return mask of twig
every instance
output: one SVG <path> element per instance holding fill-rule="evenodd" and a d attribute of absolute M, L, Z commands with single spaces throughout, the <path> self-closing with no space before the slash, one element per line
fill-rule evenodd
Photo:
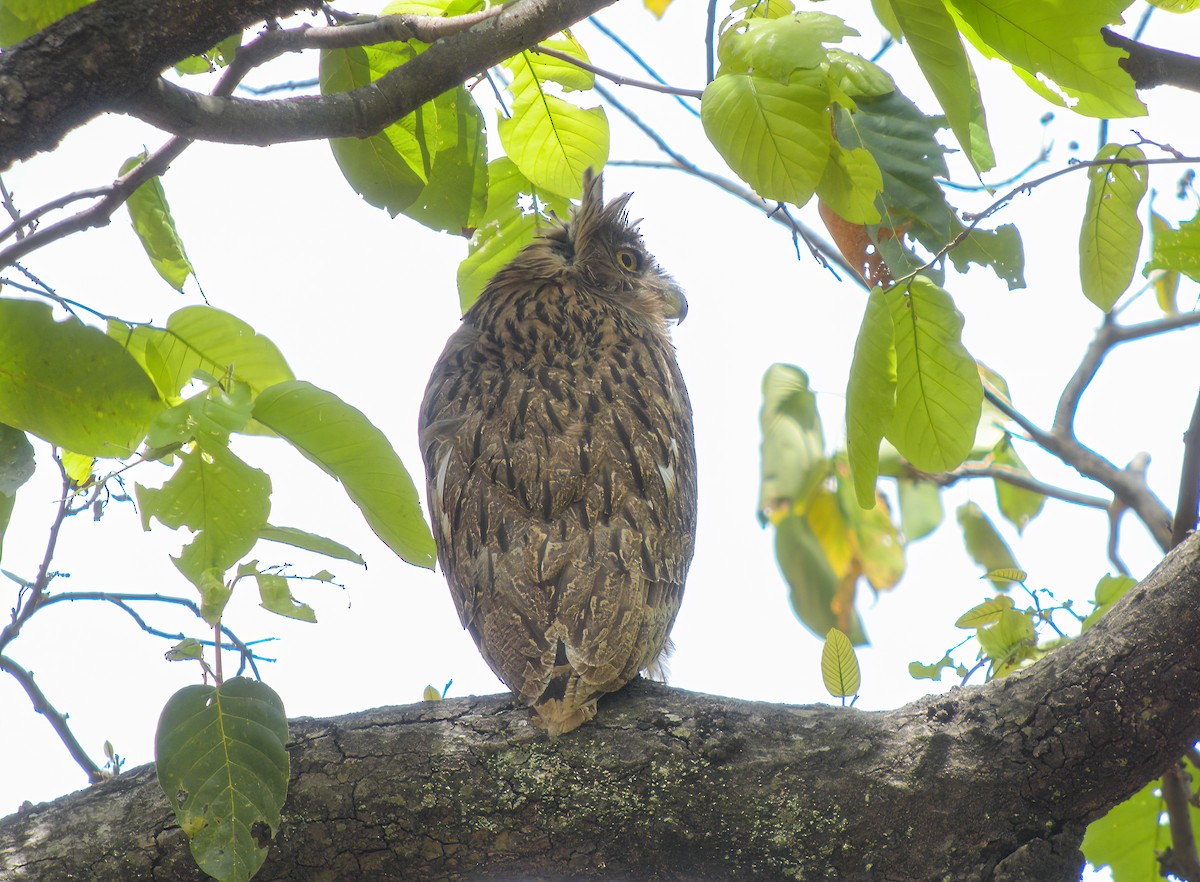
<path fill-rule="evenodd" d="M 615 97 L 613 93 L 601 84 L 597 83 L 595 89 L 603 98 L 624 115 L 648 137 L 655 145 L 672 159 L 672 163 L 645 161 L 610 161 L 607 165 L 665 169 L 681 171 L 707 181 L 759 209 L 766 210 L 766 202 L 749 190 L 729 180 L 700 168 L 676 150 L 652 127 L 646 123 L 631 109 Z M 810 246 L 819 250 L 826 264 L 833 263 L 842 269 L 865 289 L 869 288 L 858 273 L 845 260 L 838 249 L 808 228 L 796 222 L 789 215 L 767 212 L 770 217 L 796 234 L 801 235 Z"/>
<path fill-rule="evenodd" d="M 624 51 L 631 59 L 657 82 L 667 86 L 666 80 L 631 46 L 618 34 L 607 27 L 594 14 L 587 21 Z M 699 118 L 699 112 L 695 107 L 683 100 L 682 96 L 674 96 L 677 103 L 688 112 Z"/>
<path fill-rule="evenodd" d="M 717 0 L 709 0 L 706 16 L 705 46 L 706 50 L 706 82 L 711 83 L 715 78 L 715 60 L 716 56 L 715 37 L 715 27 Z"/>
<path fill-rule="evenodd" d="M 1200 882 L 1200 857 L 1192 827 L 1189 803 L 1191 794 L 1185 774 L 1179 763 L 1174 763 L 1164 774 L 1162 780 L 1163 798 L 1167 809 L 1172 845 L 1169 855 L 1163 855 L 1162 867 L 1176 877 L 1193 882 Z"/>
<path fill-rule="evenodd" d="M 30 592 L 22 604 L 19 598 L 17 606 L 13 611 L 11 622 L 0 632 L 0 653 L 19 635 L 21 628 L 37 610 L 45 597 L 46 590 L 53 576 L 50 569 L 59 535 L 68 511 L 71 493 L 70 479 L 66 474 L 59 457 L 55 455 L 55 460 L 62 476 L 62 489 L 56 514 L 51 526 L 45 552 L 36 579 L 28 585 Z"/>
<path fill-rule="evenodd" d="M 1155 47 L 1150 47 L 1116 33 L 1105 27 L 1100 32 L 1106 44 L 1125 50 L 1129 56 L 1118 63 L 1133 79 L 1138 89 L 1149 89 L 1164 85 L 1170 85 L 1192 91 L 1200 91 L 1200 59 L 1189 55 Z"/>
<path fill-rule="evenodd" d="M 0 669 L 14 677 L 29 697 L 35 710 L 46 718 L 68 750 L 72 757 L 85 773 L 90 783 L 96 783 L 107 777 L 97 764 L 91 759 L 75 737 L 68 724 L 65 716 L 52 705 L 34 681 L 32 674 L 7 656 L 0 654 Z"/>
<path fill-rule="evenodd" d="M 46 598 L 42 605 L 47 606 L 57 602 L 98 601 L 111 603 L 128 613 L 143 630 L 155 636 L 178 641 L 187 636 L 182 633 L 168 633 L 149 626 L 144 620 L 129 604 L 135 602 L 155 602 L 183 606 L 200 619 L 199 606 L 192 600 L 168 595 L 151 594 L 97 592 L 63 592 Z M 221 632 L 228 643 L 221 642 L 222 648 L 236 650 L 242 659 L 237 674 L 242 674 L 248 665 L 256 678 L 262 679 L 256 661 L 275 662 L 274 658 L 264 657 L 255 653 L 250 644 L 240 639 L 226 626 L 222 623 Z M 201 644 L 215 647 L 216 643 L 211 640 L 199 640 Z"/>
<path fill-rule="evenodd" d="M 962 479 L 984 478 L 998 480 L 1041 495 L 1077 505 L 1104 510 L 1109 507 L 1110 501 L 1105 499 L 1057 487 L 1035 479 L 1032 475 L 1002 464 L 977 465 L 968 463 L 940 475 L 931 476 L 934 481 L 941 486 L 950 486 Z"/>
<path fill-rule="evenodd" d="M 1184 452 L 1176 510 L 1171 537 L 1172 547 L 1180 544 L 1195 527 L 1200 514 L 1200 393 L 1198 395 L 1189 426 L 1184 435 Z"/>
<path fill-rule="evenodd" d="M 1134 510 L 1163 550 L 1169 550 L 1172 517 L 1164 505 L 1150 489 L 1145 479 L 1144 471 L 1137 460 L 1125 469 L 1120 469 L 1072 437 L 1065 437 L 1043 430 L 1015 409 L 1006 401 L 989 389 L 985 389 L 985 397 L 1007 417 L 1019 425 L 1029 436 L 1032 441 L 1074 468 L 1081 474 L 1104 485 L 1125 504 Z"/>
<path fill-rule="evenodd" d="M 656 92 L 699 99 L 704 95 L 702 91 L 685 89 L 662 84 L 633 79 L 597 67 L 581 60 L 569 54 L 539 44 L 530 50 L 537 53 L 546 55 L 571 64 L 608 80 L 618 85 L 628 85 Z"/>

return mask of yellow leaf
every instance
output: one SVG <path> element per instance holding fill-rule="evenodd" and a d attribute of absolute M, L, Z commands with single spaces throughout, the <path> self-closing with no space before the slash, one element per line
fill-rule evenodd
<path fill-rule="evenodd" d="M 422 701 L 435 701 L 442 700 L 442 696 L 441 691 L 431 685 L 427 685 L 423 691 Z"/>
<path fill-rule="evenodd" d="M 646 8 L 658 18 L 661 19 L 667 8 L 670 4 L 671 0 L 644 0 Z"/>

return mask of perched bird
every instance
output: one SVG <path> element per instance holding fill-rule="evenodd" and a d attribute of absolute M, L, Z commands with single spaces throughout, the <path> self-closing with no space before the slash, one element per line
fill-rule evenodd
<path fill-rule="evenodd" d="M 493 671 L 535 712 L 535 721 L 556 736 L 594 717 L 597 700 L 663 660 L 693 552 L 696 521 L 696 468 L 690 403 L 669 335 L 670 324 L 684 319 L 687 307 L 683 292 L 647 252 L 625 209 L 630 193 L 604 205 L 601 177 L 585 173 L 582 201 L 569 223 L 555 225 L 496 274 L 450 338 L 429 379 L 419 422 L 428 498 L 439 559 L 461 619 Z"/>

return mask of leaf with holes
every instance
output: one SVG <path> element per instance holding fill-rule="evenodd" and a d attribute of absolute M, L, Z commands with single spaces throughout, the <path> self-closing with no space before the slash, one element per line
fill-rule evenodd
<path fill-rule="evenodd" d="M 204 872 L 223 882 L 245 882 L 254 876 L 266 858 L 268 843 L 278 830 L 289 779 L 290 764 L 286 746 L 289 731 L 283 705 L 277 694 L 263 683 L 235 677 L 218 686 L 189 685 L 172 696 L 161 714 L 154 743 L 158 780 L 173 809 L 180 827 L 188 837 L 193 857 Z"/>
<path fill-rule="evenodd" d="M 1079 261 L 1082 290 L 1086 297 L 1105 312 L 1109 311 L 1132 282 L 1143 234 L 1138 208 L 1146 193 L 1148 185 L 1145 168 L 1114 164 L 1089 167 L 1087 171 L 1090 183 L 1079 241 Z M 1138 147 L 1107 144 L 1097 153 L 1096 162 L 1109 159 L 1140 160 L 1146 157 Z"/>

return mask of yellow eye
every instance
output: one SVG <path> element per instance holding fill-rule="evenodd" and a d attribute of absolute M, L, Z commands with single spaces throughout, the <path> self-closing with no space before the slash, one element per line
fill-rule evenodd
<path fill-rule="evenodd" d="M 620 266 L 625 270 L 629 272 L 634 272 L 640 267 L 640 258 L 637 252 L 630 249 L 621 248 L 616 251 L 616 258 Z"/>

